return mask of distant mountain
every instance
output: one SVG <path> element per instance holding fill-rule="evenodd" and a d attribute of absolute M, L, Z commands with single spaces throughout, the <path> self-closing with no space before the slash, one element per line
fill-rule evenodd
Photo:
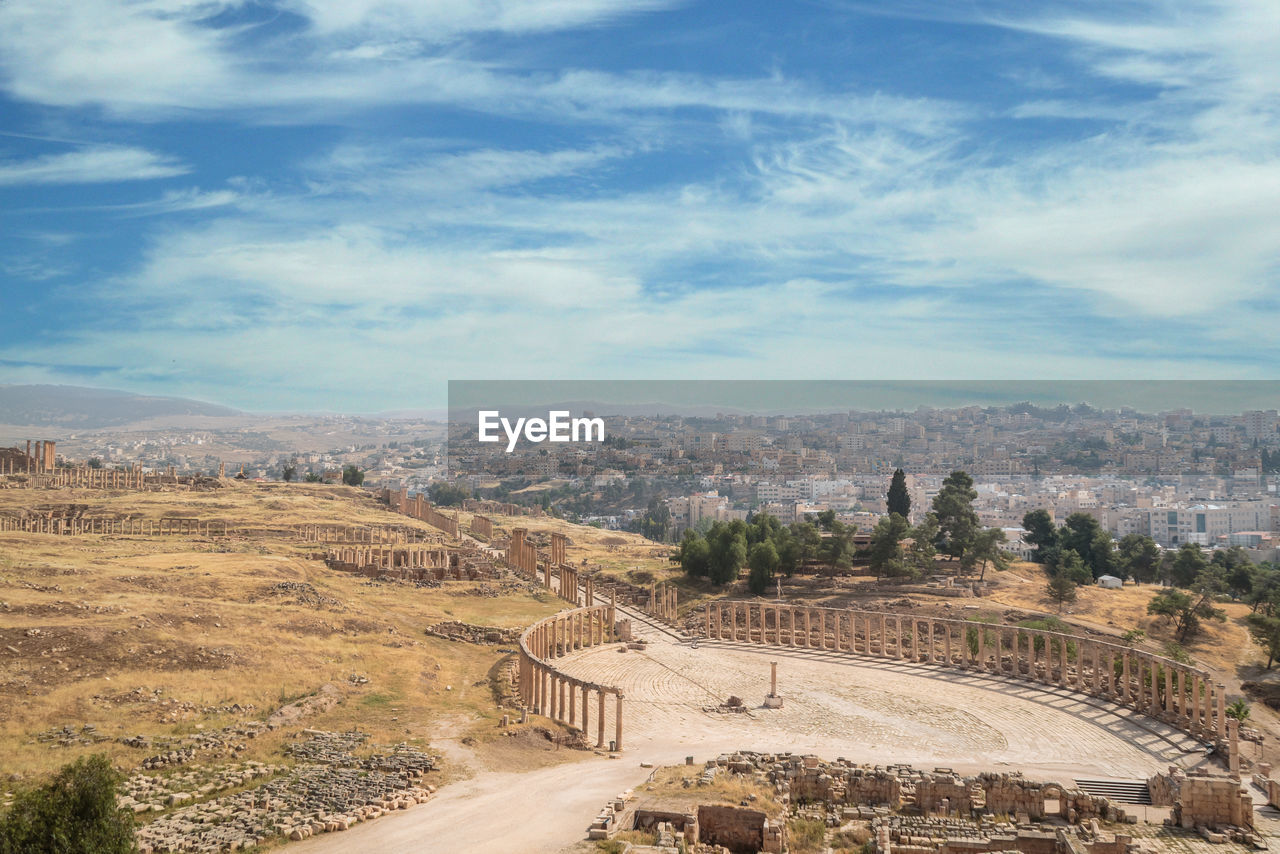
<path fill-rule="evenodd" d="M 121 391 L 61 385 L 0 385 L 0 424 L 79 430 L 121 426 L 147 420 L 189 416 L 227 417 L 244 415 L 240 411 L 226 407 L 188 399 L 139 395 Z"/>

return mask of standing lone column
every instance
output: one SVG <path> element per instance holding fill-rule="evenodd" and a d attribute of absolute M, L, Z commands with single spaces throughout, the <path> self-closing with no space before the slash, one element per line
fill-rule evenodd
<path fill-rule="evenodd" d="M 598 734 L 596 747 L 602 749 L 605 747 L 605 710 L 606 696 L 603 690 L 597 689 L 598 705 L 597 726 Z"/>
<path fill-rule="evenodd" d="M 623 702 L 623 696 L 620 692 L 616 694 L 615 735 L 615 749 L 620 752 L 623 748 L 622 740 L 623 728 L 622 718 Z"/>

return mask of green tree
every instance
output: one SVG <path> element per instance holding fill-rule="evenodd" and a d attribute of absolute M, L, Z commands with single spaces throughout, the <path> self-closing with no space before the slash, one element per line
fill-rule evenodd
<path fill-rule="evenodd" d="M 779 563 L 779 557 L 772 541 L 766 540 L 752 545 L 748 558 L 748 563 L 750 570 L 748 578 L 748 587 L 751 592 L 758 595 L 764 592 L 773 578 Z"/>
<path fill-rule="evenodd" d="M 1076 551 L 1090 571 L 1094 579 L 1106 574 L 1113 574 L 1117 571 L 1113 540 L 1109 532 L 1102 528 L 1097 519 L 1088 513 L 1079 512 L 1069 515 L 1063 527 L 1059 532 L 1058 539 L 1062 548 Z"/>
<path fill-rule="evenodd" d="M 1227 549 L 1215 551 L 1210 562 L 1223 577 L 1228 590 L 1233 596 L 1238 598 L 1247 596 L 1252 590 L 1257 574 L 1256 569 L 1241 546 L 1233 546 Z"/>
<path fill-rule="evenodd" d="M 1051 570 L 1051 576 L 1065 576 L 1077 585 L 1086 584 L 1093 582 L 1092 573 L 1074 550 L 1068 549 L 1062 553 L 1057 565 Z"/>
<path fill-rule="evenodd" d="M 978 532 L 974 537 L 971 545 L 961 558 L 961 569 L 970 573 L 975 566 L 981 566 L 980 581 L 985 579 L 985 573 L 988 565 L 994 565 L 997 570 L 1006 570 L 1011 562 L 1011 557 L 1001 546 L 1006 540 L 1004 532 L 1001 528 L 989 528 Z"/>
<path fill-rule="evenodd" d="M 1227 705 L 1224 711 L 1226 716 L 1242 723 L 1249 719 L 1251 713 L 1249 704 L 1242 697 Z"/>
<path fill-rule="evenodd" d="M 297 471 L 297 466 L 296 461 L 291 461 L 282 467 L 282 480 L 286 482 L 291 482 L 296 479 Z"/>
<path fill-rule="evenodd" d="M 707 540 L 701 535 L 691 529 L 685 531 L 680 546 L 679 556 L 682 568 L 686 574 L 692 577 L 707 577 L 710 573 L 710 550 Z"/>
<path fill-rule="evenodd" d="M 1021 527 L 1028 532 L 1024 539 L 1027 544 L 1037 547 L 1032 559 L 1038 563 L 1044 563 L 1045 550 L 1055 548 L 1058 544 L 1058 532 L 1048 511 L 1044 509 L 1037 509 L 1024 514 Z"/>
<path fill-rule="evenodd" d="M 889 514 L 897 513 L 904 519 L 910 519 L 911 499 L 907 488 L 904 470 L 898 467 L 893 474 L 887 495 L 887 510 Z"/>
<path fill-rule="evenodd" d="M 304 482 L 311 483 L 317 483 L 322 482 L 323 478 L 320 474 L 313 472 L 308 472 L 304 477 Z"/>
<path fill-rule="evenodd" d="M 1217 586 L 1211 578 L 1205 578 L 1194 585 L 1192 593 L 1172 588 L 1160 591 L 1150 602 L 1147 609 L 1148 614 L 1162 616 L 1175 624 L 1175 640 L 1184 644 L 1199 631 L 1204 620 L 1210 619 L 1222 622 L 1227 618 L 1224 612 L 1214 606 L 1214 598 L 1217 592 Z"/>
<path fill-rule="evenodd" d="M 940 551 L 957 558 L 962 558 L 973 545 L 980 528 L 980 522 L 972 506 L 977 494 L 973 487 L 973 480 L 966 472 L 957 470 L 948 475 L 933 502 L 932 510 L 937 520 L 941 540 Z"/>
<path fill-rule="evenodd" d="M 1186 588 L 1191 587 L 1208 566 L 1208 562 L 1205 558 L 1201 547 L 1194 543 L 1184 543 L 1177 551 L 1172 560 L 1169 567 L 1169 576 L 1172 583 L 1176 586 Z"/>
<path fill-rule="evenodd" d="M 660 542 L 666 540 L 666 533 L 671 521 L 670 509 L 666 502 L 655 496 L 650 499 L 646 510 L 639 521 L 638 532 L 648 539 Z"/>
<path fill-rule="evenodd" d="M 1158 546 L 1151 537 L 1132 533 L 1124 536 L 1118 543 L 1117 566 L 1123 577 L 1130 577 L 1139 582 L 1148 583 L 1155 581 L 1158 574 L 1161 553 Z"/>
<path fill-rule="evenodd" d="M 358 486 L 362 484 L 366 474 L 353 464 L 347 464 L 342 471 L 342 480 L 344 484 L 351 486 Z"/>
<path fill-rule="evenodd" d="M 1058 573 L 1049 579 L 1046 589 L 1049 598 L 1057 604 L 1060 614 L 1066 604 L 1074 603 L 1077 599 L 1077 584 L 1072 578 L 1063 573 Z"/>
<path fill-rule="evenodd" d="M 429 496 L 432 504 L 439 506 L 460 506 L 467 499 L 471 498 L 471 490 L 464 484 L 444 481 L 432 484 L 429 490 Z"/>
<path fill-rule="evenodd" d="M 912 543 L 906 554 L 907 562 L 916 570 L 916 574 L 924 574 L 933 571 L 936 552 L 936 543 L 939 533 L 936 516 L 932 513 L 927 513 L 924 518 L 910 533 Z"/>
<path fill-rule="evenodd" d="M 910 527 L 905 518 L 897 513 L 891 513 L 879 520 L 872 533 L 870 547 L 870 567 L 876 576 L 902 577 L 913 573 L 914 567 L 908 565 L 904 557 L 902 542 L 910 531 Z"/>
<path fill-rule="evenodd" d="M 1267 671 L 1271 669 L 1275 661 L 1280 655 L 1280 616 L 1256 612 L 1248 615 L 1246 621 L 1247 628 L 1253 640 L 1266 651 L 1268 657 L 1266 667 Z"/>
<path fill-rule="evenodd" d="M 136 851 L 133 814 L 116 806 L 116 789 L 124 776 L 112 767 L 107 757 L 101 754 L 81 758 L 63 767 L 48 784 L 19 792 L 9 810 L 0 817 L 0 854 L 122 854 Z"/>
<path fill-rule="evenodd" d="M 87 462 L 87 466 L 92 469 L 103 469 L 103 462 L 101 458 L 96 456 L 88 459 Z"/>

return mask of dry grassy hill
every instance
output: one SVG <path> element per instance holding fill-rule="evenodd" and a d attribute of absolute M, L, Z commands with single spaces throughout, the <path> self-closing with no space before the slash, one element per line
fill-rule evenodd
<path fill-rule="evenodd" d="M 380 582 L 331 570 L 312 556 L 324 548 L 278 533 L 294 523 L 427 527 L 380 507 L 362 490 L 316 485 L 234 483 L 208 492 L 137 492 L 0 490 L 0 514 L 81 504 L 89 514 L 151 519 L 182 517 L 223 520 L 247 536 L 76 536 L 0 533 L 0 739 L 0 770 L 6 777 L 38 775 L 91 750 L 104 750 L 126 768 L 157 752 L 157 741 L 264 719 L 281 706 L 325 687 L 341 702 L 298 719 L 296 725 L 337 730 L 357 725 L 380 743 L 426 743 L 447 721 L 450 730 L 496 731 L 498 711 L 492 685 L 505 655 L 499 648 L 446 641 L 423 634 L 427 626 L 443 620 L 519 628 L 564 604 L 519 582 L 447 581 L 436 587 Z M 277 760 L 278 743 L 291 735 L 287 726 L 250 740 L 240 756 Z M 151 747 L 130 747 L 116 738 L 147 735 Z"/>

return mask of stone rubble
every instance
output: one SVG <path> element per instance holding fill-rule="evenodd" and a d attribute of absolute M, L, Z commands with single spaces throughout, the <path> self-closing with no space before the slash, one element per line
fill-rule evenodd
<path fill-rule="evenodd" d="M 139 854 L 164 854 L 168 852 L 222 852 L 242 850 L 279 837 L 298 840 L 323 832 L 344 831 L 356 823 L 424 802 L 436 789 L 421 782 L 438 759 L 403 743 L 388 752 L 358 758 L 350 753 L 369 738 L 365 733 L 332 733 L 307 729 L 304 740 L 290 745 L 289 754 L 303 761 L 291 769 L 280 766 L 247 763 L 222 769 L 209 778 L 200 778 L 198 772 L 172 777 L 162 783 L 136 774 L 125 788 L 135 811 L 154 811 L 157 798 L 173 810 L 138 830 Z M 229 787 L 247 784 L 270 775 L 271 780 L 232 794 L 210 797 Z"/>

